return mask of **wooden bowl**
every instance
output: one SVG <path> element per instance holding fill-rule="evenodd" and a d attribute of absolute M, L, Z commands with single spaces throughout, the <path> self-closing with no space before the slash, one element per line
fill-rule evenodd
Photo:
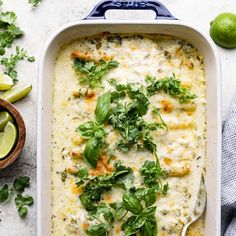
<path fill-rule="evenodd" d="M 18 136 L 15 147 L 13 149 L 10 153 L 6 158 L 0 160 L 0 169 L 4 169 L 5 168 L 14 162 L 19 156 L 23 149 L 25 142 L 26 134 L 26 130 L 24 121 L 21 115 L 20 114 L 12 104 L 0 98 L 0 111 L 3 110 L 7 111 L 8 112 L 12 115 L 14 119 L 14 123 L 16 124 L 18 131 Z"/>

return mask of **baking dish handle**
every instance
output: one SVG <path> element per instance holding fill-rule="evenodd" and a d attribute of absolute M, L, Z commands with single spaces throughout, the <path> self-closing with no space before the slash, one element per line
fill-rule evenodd
<path fill-rule="evenodd" d="M 91 12 L 84 20 L 101 19 L 106 19 L 105 14 L 107 10 L 153 10 L 156 14 L 156 18 L 154 19 L 162 19 L 175 20 L 177 19 L 173 16 L 171 14 L 165 6 L 161 3 L 157 1 L 153 0 L 106 0 L 97 4 L 93 10 Z"/>

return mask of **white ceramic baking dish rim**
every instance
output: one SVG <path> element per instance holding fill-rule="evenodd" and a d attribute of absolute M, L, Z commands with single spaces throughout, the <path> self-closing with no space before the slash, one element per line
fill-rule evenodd
<path fill-rule="evenodd" d="M 214 92 L 217 96 L 212 97 L 211 105 L 215 108 L 213 109 L 214 117 L 209 110 L 208 115 L 210 114 L 214 119 L 208 119 L 208 130 L 214 130 L 214 137 L 212 136 L 214 140 L 214 144 L 211 145 L 212 150 L 208 151 L 211 156 L 215 155 L 215 163 L 212 159 L 210 164 L 214 166 L 209 179 L 213 182 L 209 182 L 207 177 L 206 179 L 206 183 L 208 187 L 208 205 L 206 213 L 206 235 L 216 236 L 221 234 L 220 233 L 221 195 L 220 197 L 221 189 L 221 84 L 220 80 L 221 74 L 219 57 L 215 45 L 209 37 L 201 33 L 201 32 L 197 27 L 188 24 L 182 21 L 164 20 L 137 21 L 125 20 L 84 20 L 71 23 L 64 26 L 59 29 L 51 36 L 46 45 L 41 56 L 39 67 L 38 94 L 37 125 L 37 190 L 37 236 L 45 236 L 50 234 L 50 229 L 48 229 L 46 234 L 45 227 L 50 227 L 50 217 L 46 218 L 47 224 L 41 218 L 46 216 L 43 207 L 49 211 L 50 203 L 44 203 L 42 199 L 44 194 L 48 195 L 50 199 L 46 198 L 49 202 L 51 200 L 50 195 L 52 189 L 48 189 L 49 193 L 45 193 L 43 187 L 46 183 L 44 178 L 48 176 L 48 181 L 51 182 L 50 173 L 43 171 L 45 167 L 43 163 L 45 158 L 43 148 L 46 146 L 42 143 L 44 139 L 43 135 L 44 131 L 43 128 L 45 124 L 43 123 L 44 113 L 49 111 L 45 111 L 46 107 L 44 106 L 45 98 L 43 92 L 44 89 L 49 89 L 44 87 L 45 79 L 44 80 L 45 61 L 48 51 L 52 45 L 53 41 L 63 32 L 71 28 L 83 26 L 83 25 L 95 27 L 101 25 L 109 25 L 116 26 L 121 24 L 125 26 L 129 25 L 144 26 L 164 26 L 184 27 L 188 28 L 202 37 L 202 40 L 206 41 L 212 54 L 212 61 L 215 73 Z M 50 158 L 46 160 L 50 166 Z M 207 168 L 209 174 L 209 168 L 213 168 L 208 165 Z M 211 228 L 208 229 L 208 224 L 211 224 Z M 177 34 L 169 32 L 172 36 Z M 214 191 L 209 190 L 213 186 Z M 58 49 L 59 45 L 53 46 Z M 215 150 L 212 149 L 215 144 Z M 47 64 L 47 68 L 51 67 Z M 209 136 L 207 140 L 211 140 Z M 215 195 L 211 199 L 210 196 Z M 46 102 L 51 103 L 51 100 Z"/>

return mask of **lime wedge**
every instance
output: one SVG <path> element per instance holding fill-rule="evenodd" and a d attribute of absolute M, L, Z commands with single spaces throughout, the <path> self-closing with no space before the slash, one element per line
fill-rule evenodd
<path fill-rule="evenodd" d="M 2 159 L 4 158 L 10 153 L 16 142 L 18 134 L 16 126 L 13 123 L 9 121 L 6 126 L 4 130 L 3 137 L 2 135 L 0 146 L 0 159 Z"/>
<path fill-rule="evenodd" d="M 27 95 L 29 94 L 29 93 L 32 89 L 32 85 L 28 82 L 19 82 L 18 84 L 14 86 L 9 90 L 2 94 L 1 98 L 11 103 L 13 103 L 21 99 Z"/>
<path fill-rule="evenodd" d="M 3 74 L 0 74 L 0 90 L 6 90 L 10 89 L 13 85 L 13 81 L 12 78 L 7 75 Z"/>
<path fill-rule="evenodd" d="M 13 118 L 10 113 L 9 113 L 5 111 L 1 112 L 0 113 L 0 132 L 2 132 L 7 124 L 9 120 L 10 121 L 13 122 Z"/>

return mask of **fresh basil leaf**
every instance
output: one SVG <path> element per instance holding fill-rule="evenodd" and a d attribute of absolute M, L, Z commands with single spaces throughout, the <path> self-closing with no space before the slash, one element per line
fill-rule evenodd
<path fill-rule="evenodd" d="M 106 133 L 104 129 L 103 125 L 100 125 L 96 123 L 98 122 L 88 121 L 79 126 L 76 130 L 83 138 L 88 139 L 92 137 L 97 137 L 95 138 L 102 139 L 105 135 L 106 137 Z"/>
<path fill-rule="evenodd" d="M 144 217 L 149 218 L 153 218 L 155 215 L 156 210 L 156 206 L 151 206 L 153 207 L 148 207 L 143 210 L 141 215 Z"/>
<path fill-rule="evenodd" d="M 100 149 L 100 142 L 94 137 L 93 137 L 89 139 L 86 145 L 83 156 L 85 161 L 90 164 L 93 168 L 96 168 L 99 157 Z"/>
<path fill-rule="evenodd" d="M 10 194 L 10 190 L 7 184 L 5 184 L 0 191 L 0 204 L 3 203 L 9 199 Z"/>
<path fill-rule="evenodd" d="M 128 192 L 126 192 L 123 196 L 123 201 L 125 209 L 136 215 L 140 214 L 142 212 L 143 208 L 139 200 L 135 195 L 135 194 Z"/>
<path fill-rule="evenodd" d="M 138 199 L 143 200 L 144 200 L 146 208 L 147 207 L 148 207 L 152 205 L 156 202 L 157 194 L 157 193 L 156 189 L 152 188 L 144 189 L 146 188 L 140 188 L 135 191 L 135 195 L 136 195 Z"/>
<path fill-rule="evenodd" d="M 101 124 L 105 123 L 109 115 L 110 109 L 111 98 L 111 94 L 110 92 L 106 92 L 98 98 L 98 101 L 96 106 L 95 113 L 96 121 L 100 124 Z"/>
<path fill-rule="evenodd" d="M 15 179 L 13 183 L 13 187 L 16 192 L 20 192 L 20 193 L 24 191 L 25 188 L 30 186 L 30 178 L 27 176 L 20 176 L 19 178 Z"/>
<path fill-rule="evenodd" d="M 108 225 L 104 224 L 105 223 L 101 223 L 99 224 L 93 225 L 89 227 L 86 231 L 87 235 L 92 236 L 106 236 L 108 233 L 109 229 Z"/>
<path fill-rule="evenodd" d="M 111 203 L 110 206 L 114 209 L 115 213 L 115 217 L 117 221 L 121 221 L 120 220 L 124 215 L 126 211 L 124 207 L 124 206 L 123 202 L 113 202 L 115 203 Z"/>
<path fill-rule="evenodd" d="M 122 224 L 122 230 L 125 231 L 125 236 L 128 236 L 135 235 L 145 223 L 146 221 L 146 219 L 142 217 L 138 216 L 132 216 L 128 218 L 125 223 Z"/>
<path fill-rule="evenodd" d="M 89 216 L 95 219 L 99 219 L 102 215 L 104 219 L 109 223 L 111 223 L 115 218 L 115 213 L 116 213 L 112 207 L 111 206 L 104 203 L 100 203 L 97 207 L 95 211 L 90 212 Z"/>
<path fill-rule="evenodd" d="M 140 230 L 140 236 L 156 236 L 157 234 L 157 224 L 155 218 L 154 218 L 150 220 L 147 220 Z"/>

